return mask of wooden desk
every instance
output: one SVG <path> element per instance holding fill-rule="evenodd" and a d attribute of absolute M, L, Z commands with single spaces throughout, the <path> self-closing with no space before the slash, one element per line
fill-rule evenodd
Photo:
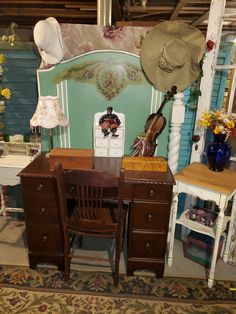
<path fill-rule="evenodd" d="M 125 199 L 131 203 L 128 222 L 128 252 L 127 271 L 128 275 L 132 275 L 135 270 L 146 269 L 154 271 L 157 277 L 162 277 L 164 272 L 166 245 L 171 201 L 172 197 L 172 188 L 175 183 L 174 179 L 169 169 L 167 172 L 157 172 L 125 171 Z M 26 229 L 28 241 L 30 267 L 34 268 L 39 263 L 53 263 L 57 265 L 59 269 L 63 270 L 63 258 L 62 231 L 59 214 L 57 193 L 54 174 L 49 171 L 49 166 L 48 161 L 44 154 L 41 154 L 23 170 L 19 174 L 21 179 L 26 223 Z M 119 170 L 121 166 L 121 158 L 94 157 L 94 168 L 98 170 L 105 170 L 109 172 L 119 174 Z"/>

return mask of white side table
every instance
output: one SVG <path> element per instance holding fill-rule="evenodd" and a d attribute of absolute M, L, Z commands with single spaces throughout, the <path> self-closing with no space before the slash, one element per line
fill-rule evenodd
<path fill-rule="evenodd" d="M 173 189 L 173 198 L 170 221 L 170 233 L 168 259 L 168 266 L 171 266 L 173 261 L 173 252 L 175 233 L 175 228 L 176 224 L 180 224 L 188 228 L 197 232 L 211 236 L 214 240 L 214 244 L 210 270 L 209 271 L 208 284 L 209 288 L 213 287 L 214 281 L 214 276 L 219 245 L 221 235 L 225 230 L 229 221 L 229 226 L 223 258 L 224 262 L 228 261 L 230 243 L 233 230 L 234 219 L 236 210 L 236 171 L 226 169 L 222 172 L 216 172 L 210 171 L 206 165 L 199 163 L 192 163 L 175 175 L 176 185 Z M 219 213 L 215 224 L 213 228 L 208 227 L 186 218 L 186 212 L 185 210 L 177 220 L 178 196 L 181 193 L 185 193 L 194 197 L 198 197 L 203 200 L 215 202 L 219 207 Z M 232 199 L 233 197 L 233 203 L 230 217 L 225 215 L 225 210 L 227 207 L 228 201 Z"/>
<path fill-rule="evenodd" d="M 8 185 L 13 186 L 19 184 L 20 184 L 20 179 L 17 175 L 19 172 L 33 160 L 34 156 L 10 155 L 11 154 L 3 156 L 0 159 L 0 196 L 1 202 L 0 211 L 0 215 L 5 215 L 7 208 L 5 204 L 4 198 L 3 187 Z"/>

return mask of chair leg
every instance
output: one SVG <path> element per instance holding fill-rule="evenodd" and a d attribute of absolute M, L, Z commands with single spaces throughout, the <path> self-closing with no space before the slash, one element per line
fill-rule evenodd
<path fill-rule="evenodd" d="M 70 269 L 70 260 L 69 256 L 70 252 L 70 238 L 67 232 L 64 235 L 64 277 L 65 281 L 68 281 L 69 277 Z"/>
<path fill-rule="evenodd" d="M 79 236 L 79 238 L 78 242 L 79 248 L 82 248 L 83 246 L 83 236 Z"/>
<path fill-rule="evenodd" d="M 114 285 L 115 287 L 119 285 L 119 266 L 120 262 L 121 248 L 121 244 L 122 238 L 121 240 L 121 235 L 119 234 L 120 235 L 116 237 L 116 241 L 115 258 L 115 264 L 114 281 Z"/>

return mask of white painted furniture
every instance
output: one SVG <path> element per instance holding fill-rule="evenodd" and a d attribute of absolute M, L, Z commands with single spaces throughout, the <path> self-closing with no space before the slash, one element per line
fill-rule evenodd
<path fill-rule="evenodd" d="M 236 171 L 226 169 L 222 172 L 216 172 L 210 171 L 206 165 L 194 162 L 183 169 L 175 175 L 176 185 L 173 189 L 173 199 L 170 220 L 170 234 L 169 241 L 168 266 L 171 266 L 173 261 L 173 252 L 176 224 L 179 224 L 197 232 L 210 236 L 214 239 L 214 244 L 210 270 L 209 269 L 208 284 L 209 288 L 213 287 L 214 281 L 214 276 L 219 245 L 221 235 L 226 229 L 228 221 L 229 225 L 223 258 L 224 262 L 228 262 L 230 244 L 232 235 L 234 220 L 236 209 Z M 218 206 L 220 210 L 215 225 L 211 228 L 186 218 L 186 214 L 187 210 L 183 212 L 179 218 L 177 218 L 178 196 L 181 193 L 185 193 L 195 198 L 198 197 L 203 200 L 215 202 Z M 229 202 L 233 198 L 233 203 L 230 217 L 225 215 L 225 211 Z"/>
<path fill-rule="evenodd" d="M 0 211 L 0 215 L 5 215 L 6 211 L 21 211 L 21 209 L 16 208 L 12 208 L 6 207 L 4 196 L 3 186 L 12 186 L 20 184 L 20 178 L 16 175 L 26 166 L 40 153 L 41 149 L 41 143 L 36 143 L 24 142 L 20 141 L 0 142 L 0 149 L 4 151 L 0 158 L 0 198 L 1 202 Z M 14 137 L 10 139 L 17 139 Z"/>
<path fill-rule="evenodd" d="M 103 115 L 107 113 L 107 111 L 103 112 L 99 112 L 94 115 L 93 143 L 94 149 L 94 156 L 99 157 L 121 157 L 124 155 L 124 151 L 125 129 L 125 116 L 123 113 L 119 113 L 114 111 L 112 112 L 117 115 L 121 123 L 117 129 L 116 135 L 117 133 L 118 137 L 113 138 L 111 133 L 107 136 L 105 137 L 99 124 L 99 120 L 102 116 Z"/>

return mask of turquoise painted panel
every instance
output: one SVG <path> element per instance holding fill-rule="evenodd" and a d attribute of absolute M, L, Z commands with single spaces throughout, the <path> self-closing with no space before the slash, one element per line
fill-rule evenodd
<path fill-rule="evenodd" d="M 29 44 L 26 48 L 24 43 L 21 43 L 22 49 L 17 49 L 14 47 L 7 49 L 0 49 L 0 52 L 6 54 L 6 62 L 3 66 L 5 71 L 3 81 L 0 85 L 9 87 L 12 92 L 12 97 L 7 103 L 5 111 L 1 118 L 3 118 L 5 125 L 4 132 L 13 135 L 18 133 L 22 134 L 29 133 L 30 128 L 29 121 L 35 111 L 37 100 L 37 92 L 36 69 L 38 68 L 40 61 L 33 47 L 33 44 Z M 19 185 L 6 187 L 9 207 L 16 207 L 23 208 L 22 200 L 21 185 Z M 1 48 L 5 45 L 1 43 Z"/>
<path fill-rule="evenodd" d="M 144 131 L 144 127 L 146 120 L 150 113 L 153 101 L 152 96 L 153 89 L 141 70 L 139 58 L 130 54 L 114 51 L 101 51 L 83 55 L 79 57 L 60 64 L 50 70 L 39 71 L 39 91 L 42 96 L 50 95 L 54 96 L 61 93 L 63 100 L 67 92 L 68 101 L 69 127 L 71 143 L 71 147 L 84 148 L 92 148 L 93 144 L 93 119 L 96 112 L 104 112 L 108 106 L 112 106 L 116 112 L 121 112 L 125 114 L 125 154 L 130 154 L 131 150 L 130 148 L 137 135 Z M 167 119 L 167 125 L 162 135 L 160 135 L 157 154 L 163 156 L 167 156 L 169 113 L 170 103 L 167 103 L 163 112 Z M 49 149 L 48 136 L 48 131 L 44 130 L 42 138 L 44 151 Z M 60 148 L 59 129 L 57 128 L 54 132 L 54 146 Z M 75 71 L 77 75 L 82 75 L 82 78 L 77 80 L 72 79 L 68 79 L 68 71 Z M 55 78 L 63 73 L 67 79 L 56 85 Z M 117 77 L 115 82 L 103 80 L 110 72 L 111 80 Z M 77 66 L 86 68 L 88 72 L 82 71 L 79 74 L 76 68 Z M 105 97 L 110 95 L 110 91 L 118 94 L 114 97 Z M 140 76 L 139 83 L 136 78 L 138 72 Z M 86 75 L 92 74 L 89 80 Z M 114 70 L 118 76 L 113 76 Z M 129 73 L 129 79 L 127 79 L 127 70 Z M 101 94 L 101 88 L 105 88 Z M 105 87 L 105 83 L 110 83 Z M 118 70 L 114 69 L 117 65 Z"/>
<path fill-rule="evenodd" d="M 27 48 L 17 49 L 13 48 L 9 49 L 1 49 L 1 53 L 6 54 L 6 62 L 4 65 L 4 78 L 1 85 L 9 87 L 12 91 L 12 95 L 11 99 L 7 101 L 7 105 L 4 113 L 2 117 L 5 125 L 4 132 L 13 135 L 17 133 L 24 134 L 29 133 L 30 129 L 29 121 L 31 118 L 35 110 L 37 102 L 37 89 L 36 70 L 38 67 L 40 61 L 32 45 Z"/>

